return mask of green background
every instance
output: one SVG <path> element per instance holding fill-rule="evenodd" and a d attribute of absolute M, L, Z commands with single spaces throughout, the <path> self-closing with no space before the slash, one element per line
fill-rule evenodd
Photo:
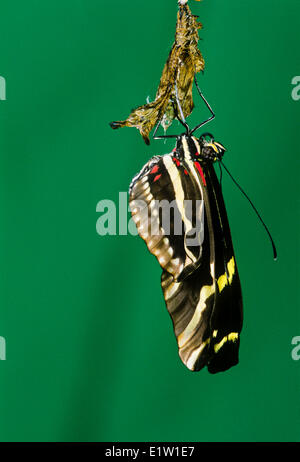
<path fill-rule="evenodd" d="M 238 366 L 224 373 L 211 375 L 205 370 L 192 374 L 180 362 L 169 316 L 165 308 L 160 286 L 160 268 L 140 238 L 131 236 L 99 236 L 96 232 L 96 204 L 103 199 L 118 201 L 119 191 L 127 191 L 131 179 L 152 155 L 170 152 L 173 142 L 154 141 L 147 148 L 136 130 L 126 128 L 113 132 L 108 125 L 109 121 L 127 117 L 131 108 L 144 103 L 147 96 L 154 97 L 163 66 L 174 38 L 177 0 L 126 1 L 80 0 L 2 1 L 0 21 L 0 74 L 7 82 L 7 101 L 0 101 L 0 208 L 1 212 L 0 243 L 0 335 L 6 338 L 7 360 L 0 362 L 0 441 L 300 441 L 300 362 L 291 359 L 292 337 L 300 335 L 299 312 L 299 103 L 291 98 L 291 79 L 299 73 L 299 22 L 300 6 L 298 0 L 204 0 L 200 3 L 190 1 L 190 7 L 203 23 L 200 46 L 206 61 L 206 73 L 197 80 L 217 116 L 208 129 L 227 147 L 226 164 L 248 193 L 269 226 L 277 245 L 279 257 L 275 264 L 267 236 L 249 205 L 228 177 L 224 177 L 223 186 L 243 288 L 245 315 Z M 189 121 L 192 126 L 207 116 L 206 108 L 195 95 L 196 108 Z"/>

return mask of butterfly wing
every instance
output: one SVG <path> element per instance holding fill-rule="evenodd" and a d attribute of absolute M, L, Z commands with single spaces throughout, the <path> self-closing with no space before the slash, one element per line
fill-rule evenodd
<path fill-rule="evenodd" d="M 210 320 L 211 331 L 210 352 L 210 359 L 208 365 L 209 372 L 213 373 L 225 370 L 238 363 L 238 357 L 240 338 L 243 320 L 242 294 L 240 280 L 233 247 L 230 229 L 221 187 L 218 180 L 212 163 L 207 163 L 203 168 L 205 172 L 209 202 L 208 213 L 210 216 L 207 221 L 213 247 L 211 253 L 211 261 L 215 263 L 211 268 L 214 277 L 216 293 L 213 309 Z"/>
<path fill-rule="evenodd" d="M 195 230 L 201 221 L 201 214 L 203 210 L 202 194 L 196 183 L 192 181 L 184 167 L 171 153 L 163 156 L 157 156 L 151 159 L 133 180 L 130 186 L 130 198 L 129 202 L 133 219 L 137 227 L 140 236 L 144 239 L 150 252 L 155 255 L 161 267 L 165 270 L 177 281 L 192 273 L 199 263 L 202 249 L 201 240 L 201 233 L 196 234 Z M 198 200 L 198 209 L 193 209 L 193 205 Z"/>
<path fill-rule="evenodd" d="M 172 154 L 157 156 L 151 159 L 133 180 L 130 189 L 130 206 L 139 234 L 145 241 L 149 250 L 158 260 L 163 270 L 161 282 L 166 305 L 172 320 L 181 360 L 191 370 L 199 370 L 206 365 L 211 373 L 227 369 L 238 362 L 239 333 L 241 329 L 241 293 L 226 211 L 221 190 L 212 163 L 194 163 L 177 160 Z M 165 200 L 174 204 L 174 218 L 167 217 L 171 223 L 170 229 L 166 229 L 167 220 L 163 221 L 164 213 L 154 212 L 156 202 Z M 175 216 L 183 228 L 180 234 L 175 232 Z M 187 203 L 191 208 L 193 213 L 187 213 Z M 194 239 L 189 239 L 195 229 Z M 154 226 L 156 233 L 151 232 Z"/>

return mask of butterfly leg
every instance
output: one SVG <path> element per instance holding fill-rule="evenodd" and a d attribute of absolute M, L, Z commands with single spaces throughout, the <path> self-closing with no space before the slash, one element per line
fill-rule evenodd
<path fill-rule="evenodd" d="M 191 131 L 191 134 L 201 127 L 215 118 L 215 115 L 211 107 L 204 96 L 200 88 L 197 80 L 195 75 L 194 79 L 197 90 L 200 96 L 209 110 L 211 114 L 211 115 L 209 118 L 198 125 Z"/>
<path fill-rule="evenodd" d="M 179 100 L 177 84 L 175 82 L 175 92 L 177 107 L 173 101 L 173 104 L 174 112 L 177 119 L 186 129 L 188 134 L 190 133 L 190 129 L 185 119 L 181 105 Z M 160 120 L 155 129 L 153 135 L 153 139 L 177 138 L 179 137 L 176 135 L 167 135 L 157 136 L 156 134 L 158 129 L 161 124 L 161 120 Z M 177 108 L 178 108 L 180 112 L 180 116 L 179 116 Z"/>
<path fill-rule="evenodd" d="M 156 135 L 157 132 L 159 127 L 160 127 L 162 119 L 161 119 L 156 126 L 153 134 L 153 138 L 154 140 L 159 139 L 175 138 L 179 138 L 178 137 L 177 135 Z"/>
<path fill-rule="evenodd" d="M 174 104 L 174 109 L 176 117 L 181 124 L 186 128 L 188 134 L 190 133 L 190 129 L 187 123 L 186 122 L 182 108 L 180 102 L 178 94 L 178 90 L 176 82 L 175 83 L 175 92 L 177 107 Z M 180 117 L 179 117 L 177 109 L 178 106 L 180 113 Z"/>

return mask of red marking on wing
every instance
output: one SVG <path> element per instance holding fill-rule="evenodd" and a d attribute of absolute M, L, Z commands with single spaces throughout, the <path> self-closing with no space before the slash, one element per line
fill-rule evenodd
<path fill-rule="evenodd" d="M 184 172 L 187 176 L 188 174 L 187 170 L 184 170 Z"/>
<path fill-rule="evenodd" d="M 206 182 L 204 174 L 200 164 L 198 161 L 195 161 L 194 163 L 196 167 L 199 172 L 203 182 L 204 186 L 206 186 Z"/>
<path fill-rule="evenodd" d="M 176 148 L 175 148 L 171 151 L 175 153 L 176 152 Z"/>
<path fill-rule="evenodd" d="M 154 179 L 154 182 L 158 180 L 161 176 L 161 174 L 157 175 Z"/>
<path fill-rule="evenodd" d="M 173 157 L 173 161 L 175 162 L 177 166 L 180 166 L 180 162 L 177 158 Z"/>
<path fill-rule="evenodd" d="M 199 156 L 200 155 L 198 151 L 194 154 L 197 156 Z"/>
<path fill-rule="evenodd" d="M 150 174 L 155 174 L 159 169 L 158 165 L 155 165 L 150 172 Z"/>

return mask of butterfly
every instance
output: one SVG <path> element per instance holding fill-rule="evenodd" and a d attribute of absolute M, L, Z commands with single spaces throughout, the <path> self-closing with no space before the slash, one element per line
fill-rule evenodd
<path fill-rule="evenodd" d="M 171 317 L 181 360 L 191 371 L 198 371 L 206 365 L 210 373 L 223 371 L 238 363 L 238 354 L 243 318 L 242 295 L 240 280 L 224 201 L 220 184 L 214 168 L 214 163 L 223 157 L 225 150 L 224 146 L 207 133 L 197 138 L 193 134 L 194 130 L 187 132 L 177 137 L 175 149 L 171 153 L 150 159 L 130 184 L 129 200 L 132 216 L 140 236 L 145 242 L 149 250 L 157 259 L 162 269 L 161 285 L 167 309 Z M 173 216 L 169 212 L 169 208 L 164 209 L 163 204 L 172 204 Z M 177 230 L 174 224 L 176 216 Z"/>
<path fill-rule="evenodd" d="M 268 233 L 272 246 L 275 261 L 278 255 L 270 232 L 248 196 L 235 180 L 222 161 L 226 148 L 209 133 L 204 133 L 198 138 L 194 136 L 195 131 L 214 118 L 214 113 L 202 93 L 195 77 L 195 82 L 200 95 L 211 112 L 211 116 L 191 130 L 183 117 L 183 113 L 175 115 L 180 123 L 186 128 L 186 132 L 180 135 L 156 136 L 158 125 L 154 133 L 154 138 L 176 138 L 176 145 L 172 153 L 153 157 L 132 180 L 129 190 L 129 203 L 132 216 L 140 236 L 145 242 L 149 250 L 157 259 L 162 269 L 161 285 L 167 309 L 171 317 L 181 360 L 191 371 L 198 371 L 206 366 L 210 374 L 224 371 L 237 364 L 239 360 L 240 335 L 243 323 L 243 306 L 241 286 L 221 184 L 214 167 L 217 163 L 225 169 L 231 178 L 248 200 Z"/>
<path fill-rule="evenodd" d="M 221 185 L 214 166 L 218 164 L 225 169 L 231 178 L 248 200 L 265 228 L 270 238 L 275 260 L 277 255 L 274 242 L 269 231 L 251 200 L 232 176 L 222 161 L 226 148 L 209 133 L 203 133 L 198 139 L 194 133 L 216 116 L 199 87 L 195 74 L 205 67 L 201 53 L 197 49 L 199 23 L 190 13 L 185 0 L 181 0 L 175 42 L 164 70 L 156 100 L 133 111 L 126 121 L 112 122 L 110 127 L 132 126 L 138 128 L 146 143 L 149 144 L 149 132 L 155 127 L 153 139 L 176 138 L 176 145 L 171 153 L 151 158 L 131 182 L 129 190 L 129 201 L 132 217 L 137 227 L 138 233 L 157 260 L 162 270 L 161 285 L 166 306 L 171 318 L 181 360 L 190 371 L 198 371 L 206 367 L 211 374 L 224 371 L 239 363 L 240 335 L 243 323 L 243 306 L 241 285 Z M 199 94 L 212 115 L 191 130 L 185 119 L 193 110 L 192 89 L 194 81 Z M 186 37 L 193 37 L 187 43 L 192 44 L 181 71 L 183 80 L 178 73 L 178 61 L 175 52 L 181 32 L 179 20 L 191 19 Z M 159 127 L 167 128 L 175 118 L 185 127 L 185 132 L 179 135 L 157 135 Z M 198 68 L 187 64 L 194 58 L 198 61 Z M 179 52 L 185 50 L 185 46 L 178 46 Z"/>

